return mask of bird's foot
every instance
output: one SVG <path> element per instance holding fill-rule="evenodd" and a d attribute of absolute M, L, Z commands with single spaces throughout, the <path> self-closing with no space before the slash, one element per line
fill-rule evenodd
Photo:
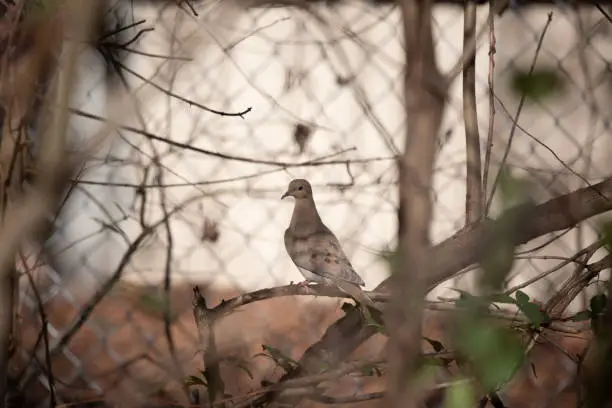
<path fill-rule="evenodd" d="M 310 284 L 311 283 L 307 280 L 305 280 L 296 284 L 295 285 L 299 287 L 308 287 Z"/>

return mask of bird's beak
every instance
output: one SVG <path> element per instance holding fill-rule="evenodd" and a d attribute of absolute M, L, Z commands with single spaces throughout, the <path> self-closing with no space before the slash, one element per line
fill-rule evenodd
<path fill-rule="evenodd" d="M 285 192 L 281 197 L 281 200 L 291 195 L 289 191 Z"/>

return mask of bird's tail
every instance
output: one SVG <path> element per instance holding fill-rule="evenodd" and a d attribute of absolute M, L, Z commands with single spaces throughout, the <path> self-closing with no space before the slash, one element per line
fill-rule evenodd
<path fill-rule="evenodd" d="M 340 289 L 352 297 L 358 303 L 372 308 L 382 313 L 383 311 L 380 306 L 375 304 L 373 300 L 364 292 L 357 286 L 348 282 L 341 281 L 337 283 L 337 284 Z"/>

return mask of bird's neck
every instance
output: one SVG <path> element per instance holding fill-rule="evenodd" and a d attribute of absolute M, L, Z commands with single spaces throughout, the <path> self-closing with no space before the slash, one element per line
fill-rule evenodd
<path fill-rule="evenodd" d="M 289 229 L 293 231 L 299 231 L 300 234 L 308 235 L 317 232 L 322 224 L 322 222 L 313 199 L 303 199 L 301 200 L 296 200 L 292 217 L 290 222 Z"/>

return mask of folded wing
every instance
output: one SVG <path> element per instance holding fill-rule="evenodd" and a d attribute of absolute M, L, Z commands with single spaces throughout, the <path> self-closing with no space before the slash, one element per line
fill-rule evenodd
<path fill-rule="evenodd" d="M 284 237 L 286 249 L 294 262 L 297 266 L 317 275 L 334 280 L 341 280 L 359 286 L 365 286 L 364 282 L 354 269 L 341 247 L 339 242 L 333 233 L 330 230 L 318 232 L 304 237 L 297 237 L 287 230 Z"/>

